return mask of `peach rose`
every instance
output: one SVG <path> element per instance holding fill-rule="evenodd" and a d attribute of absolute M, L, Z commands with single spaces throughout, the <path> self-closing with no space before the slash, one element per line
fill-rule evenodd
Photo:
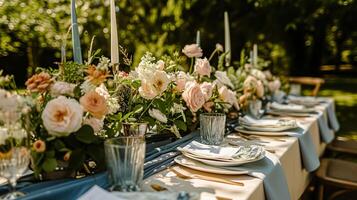
<path fill-rule="evenodd" d="M 182 97 L 186 103 L 188 108 L 193 112 L 197 112 L 203 106 L 205 102 L 205 95 L 202 91 L 200 86 L 197 82 L 193 81 L 189 81 L 191 82 L 187 82 L 185 88 L 184 92 L 182 93 Z"/>
<path fill-rule="evenodd" d="M 264 95 L 264 86 L 262 82 L 262 81 L 259 80 L 257 83 L 256 94 L 258 98 L 262 98 Z"/>
<path fill-rule="evenodd" d="M 236 93 L 229 89 L 225 86 L 223 86 L 218 90 L 219 94 L 219 98 L 224 102 L 225 102 L 224 106 L 228 109 L 232 107 L 233 105 L 235 108 L 235 109 L 239 110 L 239 107 L 238 102 L 236 97 Z"/>
<path fill-rule="evenodd" d="M 69 161 L 71 154 L 71 153 L 69 150 L 63 157 L 64 162 L 65 161 Z"/>
<path fill-rule="evenodd" d="M 185 45 L 184 49 L 182 51 L 186 56 L 191 58 L 196 57 L 196 58 L 201 57 L 202 57 L 203 53 L 202 55 L 202 49 L 196 44 L 192 44 L 188 45 Z"/>
<path fill-rule="evenodd" d="M 38 92 L 42 93 L 48 90 L 52 82 L 51 76 L 47 73 L 45 72 L 41 72 L 41 73 L 33 75 L 31 78 L 26 81 L 25 85 L 26 85 L 28 90 L 32 92 Z"/>
<path fill-rule="evenodd" d="M 46 150 L 46 146 L 45 142 L 41 140 L 38 140 L 33 143 L 33 148 L 37 153 L 41 153 L 45 151 Z"/>
<path fill-rule="evenodd" d="M 80 129 L 82 123 L 83 111 L 82 107 L 76 100 L 64 97 L 65 96 L 60 96 L 48 102 L 45 108 L 42 113 L 41 117 L 43 121 L 44 126 L 50 135 L 57 136 L 57 137 L 66 136 Z"/>
<path fill-rule="evenodd" d="M 244 94 L 248 93 L 252 93 L 256 90 L 258 82 L 256 78 L 252 76 L 248 76 L 245 80 L 243 84 L 243 88 Z"/>
<path fill-rule="evenodd" d="M 243 94 L 243 95 L 239 97 L 239 105 L 243 106 L 247 106 L 248 104 L 248 100 L 251 94 L 249 93 L 245 93 L 247 94 Z"/>
<path fill-rule="evenodd" d="M 154 87 L 155 88 L 157 93 L 160 94 L 166 90 L 168 85 L 170 82 L 170 80 L 166 72 L 158 70 L 154 72 L 152 79 L 152 83 Z"/>
<path fill-rule="evenodd" d="M 107 114 L 108 110 L 106 103 L 105 98 L 94 91 L 90 91 L 80 98 L 80 104 L 83 106 L 84 110 L 88 112 L 93 116 L 99 119 L 100 119 L 105 115 Z"/>
<path fill-rule="evenodd" d="M 203 93 L 205 97 L 205 101 L 207 101 L 211 98 L 213 91 L 213 87 L 212 83 L 206 82 L 205 82 L 200 85 L 200 86 Z"/>
<path fill-rule="evenodd" d="M 214 105 L 214 103 L 210 101 L 208 102 L 206 102 L 203 106 L 204 109 L 208 112 L 212 112 L 212 108 Z"/>
<path fill-rule="evenodd" d="M 209 61 L 208 62 L 207 58 L 202 59 L 198 58 L 197 60 L 196 58 L 196 62 L 194 68 L 195 66 L 195 73 L 196 71 L 199 75 L 203 76 L 207 75 L 205 76 L 210 76 L 211 71 L 211 67 Z"/>

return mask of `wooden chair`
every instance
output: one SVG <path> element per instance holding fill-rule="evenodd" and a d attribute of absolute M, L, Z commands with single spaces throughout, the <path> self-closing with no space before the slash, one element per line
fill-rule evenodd
<path fill-rule="evenodd" d="M 357 155 L 357 141 L 349 138 L 343 137 L 336 137 L 327 147 L 328 150 L 338 153 L 343 153 L 353 155 Z"/>
<path fill-rule="evenodd" d="M 310 85 L 315 86 L 312 92 L 312 96 L 317 96 L 318 93 L 322 84 L 325 82 L 324 79 L 320 78 L 312 77 L 290 77 L 289 80 L 290 83 L 295 84 L 306 85 Z"/>
<path fill-rule="evenodd" d="M 324 200 L 324 188 L 327 186 L 333 186 L 339 189 L 339 190 L 329 195 L 329 200 L 335 199 L 350 192 L 355 192 L 357 189 L 357 163 L 350 161 L 341 160 L 337 159 L 322 159 L 320 167 L 316 173 L 318 179 L 320 184 L 319 187 L 319 200 Z"/>

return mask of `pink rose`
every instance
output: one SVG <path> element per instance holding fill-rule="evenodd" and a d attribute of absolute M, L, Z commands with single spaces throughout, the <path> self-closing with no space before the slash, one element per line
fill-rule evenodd
<path fill-rule="evenodd" d="M 205 101 L 207 101 L 211 98 L 213 91 L 213 87 L 212 83 L 206 82 L 205 82 L 200 85 L 202 86 L 200 86 L 202 91 L 205 96 Z"/>
<path fill-rule="evenodd" d="M 176 76 L 176 82 L 175 80 L 176 85 L 175 90 L 179 92 L 182 92 L 185 88 L 186 82 L 192 79 L 192 77 L 191 77 L 184 72 L 183 71 L 179 71 L 177 75 Z"/>
<path fill-rule="evenodd" d="M 196 44 L 193 44 L 189 45 L 185 45 L 184 49 L 182 51 L 186 56 L 191 58 L 196 57 L 196 58 L 201 57 L 202 57 L 203 53 L 202 55 L 202 49 Z"/>
<path fill-rule="evenodd" d="M 236 97 L 236 93 L 229 89 L 225 86 L 223 86 L 218 90 L 219 94 L 219 98 L 224 102 L 225 102 L 224 106 L 228 109 L 232 107 L 233 105 L 235 108 L 235 109 L 239 110 L 239 107 L 238 102 Z"/>
<path fill-rule="evenodd" d="M 258 98 L 262 98 L 264 95 L 264 86 L 262 82 L 262 81 L 259 80 L 257 83 L 256 94 Z"/>
<path fill-rule="evenodd" d="M 196 71 L 199 75 L 203 76 L 207 75 L 205 76 L 210 76 L 211 71 L 211 67 L 209 61 L 208 62 L 207 58 L 201 59 L 197 58 L 199 59 L 196 59 L 195 68 L 195 73 Z"/>
<path fill-rule="evenodd" d="M 193 81 L 191 81 L 186 83 L 185 89 L 182 95 L 183 100 L 186 102 L 187 106 L 192 112 L 196 112 L 204 105 L 205 101 L 205 95 L 202 91 L 200 86 L 197 82 Z"/>

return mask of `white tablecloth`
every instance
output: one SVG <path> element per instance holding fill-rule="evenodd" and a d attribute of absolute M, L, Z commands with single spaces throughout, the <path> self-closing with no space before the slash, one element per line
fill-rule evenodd
<path fill-rule="evenodd" d="M 263 184 L 262 180 L 248 176 L 229 176 L 230 179 L 239 181 L 244 183 L 244 186 L 238 186 L 197 179 L 186 179 L 186 180 L 179 178 L 172 172 L 166 170 L 148 178 L 144 181 L 143 190 L 146 191 L 154 191 L 150 186 L 153 183 L 161 185 L 172 191 L 189 191 L 202 192 L 201 199 L 216 199 L 216 197 L 231 199 L 238 199 L 261 200 L 265 198 Z M 275 151 L 275 155 L 279 158 L 285 174 L 290 194 L 292 200 L 298 200 L 310 182 L 311 175 L 304 169 L 302 165 L 298 139 L 294 137 L 285 136 L 281 137 L 267 137 L 260 136 L 261 140 L 266 141 L 265 145 Z M 317 115 L 306 117 L 293 118 L 301 123 L 303 127 L 309 130 L 316 150 L 321 156 L 324 151 L 326 144 L 322 143 L 319 132 L 318 120 Z M 332 99 L 328 99 L 328 103 L 318 106 L 317 109 L 323 111 L 326 121 L 327 119 L 327 106 L 334 106 L 334 102 Z M 198 173 L 211 176 L 220 176 L 197 171 L 192 170 L 192 173 Z"/>

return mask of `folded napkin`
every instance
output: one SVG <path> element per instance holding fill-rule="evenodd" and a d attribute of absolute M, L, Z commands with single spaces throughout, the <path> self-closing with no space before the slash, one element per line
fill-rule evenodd
<path fill-rule="evenodd" d="M 266 199 L 271 200 L 290 200 L 290 194 L 287 186 L 287 182 L 284 173 L 283 169 L 278 158 L 273 154 L 266 152 L 265 158 L 256 162 L 250 163 L 235 167 L 223 167 L 226 169 L 235 170 L 239 170 L 248 171 L 248 174 L 255 177 L 263 180 L 264 187 Z"/>
<path fill-rule="evenodd" d="M 261 146 L 255 145 L 244 146 L 234 147 L 228 146 L 226 147 L 209 145 L 203 144 L 196 141 L 192 141 L 192 142 L 182 148 L 178 148 L 181 152 L 185 152 L 193 155 L 197 157 L 205 159 L 206 158 L 210 159 L 225 160 L 229 161 L 230 160 L 248 160 L 255 159 L 261 156 L 264 152 L 263 148 Z"/>
<path fill-rule="evenodd" d="M 239 120 L 242 125 L 256 127 L 276 127 L 289 126 L 296 127 L 297 125 L 295 120 L 276 119 L 255 119 L 247 115 L 246 116 L 239 118 Z"/>
<path fill-rule="evenodd" d="M 276 110 L 286 111 L 290 111 L 294 112 L 292 111 L 298 112 L 303 110 L 306 109 L 305 106 L 293 104 L 281 104 L 276 102 L 272 102 L 274 103 L 271 103 L 270 108 Z"/>
<path fill-rule="evenodd" d="M 311 172 L 315 170 L 319 167 L 320 163 L 318 154 L 315 149 L 310 132 L 300 127 L 296 129 L 295 128 L 294 132 L 288 132 L 288 136 L 293 136 L 298 138 L 299 146 L 302 159 L 302 162 L 305 169 L 309 172 Z"/>

